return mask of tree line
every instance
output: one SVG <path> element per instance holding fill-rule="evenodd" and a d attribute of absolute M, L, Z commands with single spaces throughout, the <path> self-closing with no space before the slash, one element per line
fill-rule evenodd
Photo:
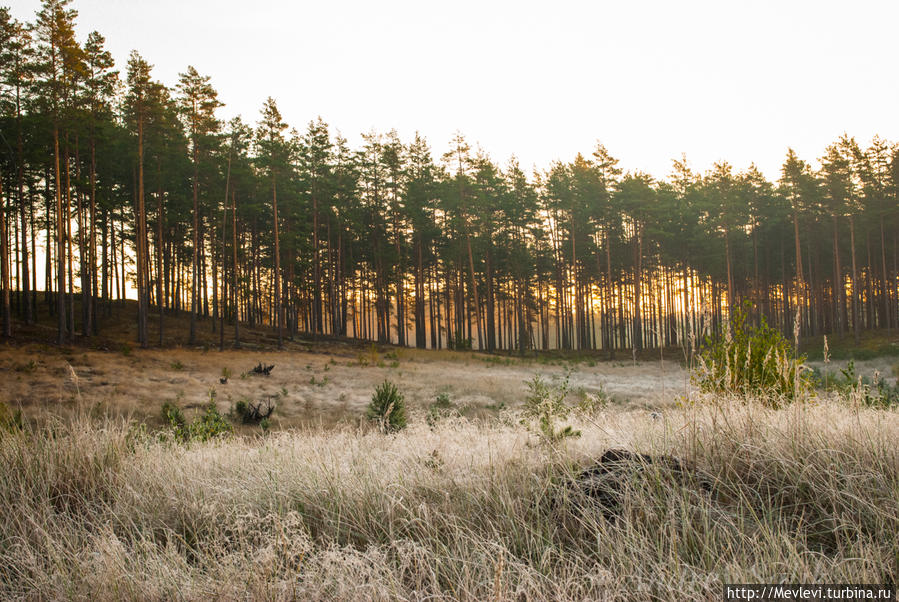
<path fill-rule="evenodd" d="M 216 117 L 222 104 L 209 78 L 188 66 L 172 88 L 154 79 L 151 65 L 134 50 L 121 74 L 97 31 L 79 43 L 70 0 L 44 0 L 32 23 L 21 23 L 0 7 L 0 240 L 3 335 L 13 337 L 13 317 L 30 325 L 42 310 L 55 317 L 58 344 L 98 334 L 114 305 L 136 290 L 139 344 L 162 344 L 167 315 L 190 314 L 189 344 L 196 341 L 199 317 L 239 347 L 241 325 L 271 327 L 278 344 L 295 335 L 340 336 L 419 347 L 487 350 L 582 349 L 622 350 L 694 344 L 702 332 L 720 332 L 735 307 L 748 303 L 753 321 L 765 320 L 793 337 L 851 332 L 857 340 L 864 329 L 895 329 L 899 313 L 897 278 L 899 146 L 877 137 L 865 146 L 846 134 L 824 149 L 818 169 L 788 150 L 778 182 L 770 182 L 753 166 L 739 172 L 723 161 L 704 174 L 693 171 L 684 156 L 674 161 L 667 180 L 624 170 L 601 143 L 590 153 L 528 175 L 514 158 L 501 166 L 457 133 L 444 154 L 435 157 L 422 135 L 403 142 L 395 131 L 365 133 L 357 150 L 319 118 L 299 132 L 285 124 L 274 99 L 267 99 L 255 124 Z"/>

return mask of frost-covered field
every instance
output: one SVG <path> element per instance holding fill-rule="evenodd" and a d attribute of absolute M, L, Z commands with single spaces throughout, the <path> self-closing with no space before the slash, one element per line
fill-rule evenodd
<path fill-rule="evenodd" d="M 674 359 L 649 362 L 616 361 L 610 362 L 521 359 L 466 353 L 418 351 L 409 349 L 363 350 L 332 345 L 325 352 L 297 351 L 241 351 L 135 350 L 124 353 L 29 347 L 2 350 L 0 356 L 3 384 L 0 400 L 12 408 L 21 406 L 27 412 L 43 409 L 70 411 L 80 398 L 111 412 L 143 418 L 156 417 L 163 402 L 174 401 L 189 411 L 207 404 L 214 389 L 216 402 L 224 413 L 241 398 L 256 401 L 273 398 L 278 406 L 272 423 L 276 428 L 350 420 L 361 415 L 376 385 L 387 379 L 398 384 L 411 408 L 426 408 L 441 392 L 471 415 L 490 413 L 502 407 L 513 409 L 520 405 L 527 391 L 526 381 L 539 374 L 548 379 L 562 378 L 570 371 L 569 383 L 575 395 L 607 396 L 613 404 L 642 408 L 670 405 L 688 389 L 688 374 Z M 276 365 L 269 377 L 248 374 L 259 362 Z M 226 384 L 220 382 L 224 374 L 230 375 Z"/>

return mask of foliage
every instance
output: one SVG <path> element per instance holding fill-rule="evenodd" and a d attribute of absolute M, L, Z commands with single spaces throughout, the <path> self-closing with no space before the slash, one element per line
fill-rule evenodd
<path fill-rule="evenodd" d="M 397 386 L 386 379 L 382 384 L 377 386 L 367 409 L 366 416 L 369 420 L 377 423 L 383 433 L 395 432 L 405 428 L 407 421 L 404 396 L 399 392 Z"/>
<path fill-rule="evenodd" d="M 429 405 L 426 417 L 427 424 L 433 428 L 439 421 L 448 417 L 460 414 L 456 404 L 452 402 L 449 393 L 445 391 L 441 391 L 436 397 L 434 401 Z"/>
<path fill-rule="evenodd" d="M 472 349 L 473 340 L 469 337 L 465 337 L 460 333 L 456 333 L 455 339 L 451 340 L 451 348 L 460 351 L 467 351 Z"/>
<path fill-rule="evenodd" d="M 841 369 L 841 378 L 835 379 L 830 387 L 831 390 L 835 390 L 844 400 L 853 405 L 858 405 L 875 408 L 887 408 L 899 406 L 899 385 L 891 385 L 877 373 L 873 378 L 857 374 L 854 360 L 850 360 L 845 369 Z"/>
<path fill-rule="evenodd" d="M 530 430 L 536 426 L 536 430 L 544 443 L 553 444 L 568 438 L 580 436 L 580 431 L 575 430 L 569 425 L 560 428 L 556 422 L 567 419 L 572 409 L 567 403 L 566 398 L 570 391 L 570 370 L 566 370 L 565 375 L 561 378 L 554 376 L 551 382 L 546 380 L 540 375 L 536 375 L 530 380 L 526 382 L 529 392 L 525 400 L 523 411 L 523 422 Z"/>
<path fill-rule="evenodd" d="M 166 401 L 163 405 L 161 411 L 163 422 L 168 425 L 174 430 L 179 431 L 183 431 L 186 427 L 186 420 L 182 410 L 175 402 Z"/>
<path fill-rule="evenodd" d="M 600 385 L 599 390 L 594 393 L 587 392 L 583 387 L 579 387 L 576 391 L 578 400 L 575 408 L 580 414 L 589 416 L 595 414 L 601 410 L 605 409 L 608 405 L 610 401 L 610 397 L 605 390 L 604 386 Z"/>
<path fill-rule="evenodd" d="M 775 408 L 799 398 L 811 389 L 812 381 L 809 375 L 805 374 L 804 356 L 797 357 L 791 344 L 776 330 L 768 326 L 762 316 L 760 327 L 754 327 L 748 323 L 749 309 L 748 304 L 734 312 L 730 325 L 731 330 L 725 337 L 714 340 L 706 337 L 705 346 L 699 354 L 699 365 L 692 375 L 693 382 L 704 392 L 756 397 Z"/>
<path fill-rule="evenodd" d="M 163 420 L 167 423 L 169 431 L 175 440 L 187 443 L 195 441 L 201 442 L 233 433 L 233 427 L 223 415 L 219 412 L 215 403 L 214 395 L 210 395 L 210 399 L 203 412 L 192 421 L 188 423 L 181 408 L 177 404 L 170 402 L 164 402 L 162 409 Z"/>
<path fill-rule="evenodd" d="M 703 175 L 692 171 L 685 157 L 674 162 L 672 176 L 660 181 L 638 171 L 624 172 L 604 145 L 528 175 L 514 159 L 502 167 L 458 133 L 440 160 L 420 134 L 404 142 L 396 132 L 364 134 L 362 148 L 355 148 L 319 118 L 305 130 L 289 126 L 270 97 L 255 128 L 235 118 L 226 125 L 217 117 L 221 102 L 211 79 L 189 65 L 169 87 L 154 77 L 152 65 L 135 50 L 127 64 L 116 66 L 98 31 L 84 37 L 67 0 L 47 0 L 32 23 L 21 23 L 0 7 L 0 139 L 5 216 L 0 228 L 15 224 L 15 253 L 8 243 L 2 263 L 12 269 L 25 324 L 49 318 L 38 303 L 23 303 L 38 285 L 29 271 L 28 240 L 56 241 L 58 251 L 49 257 L 60 288 L 80 277 L 83 330 L 112 326 L 93 322 L 93 297 L 84 294 L 100 272 L 120 286 L 116 257 L 133 257 L 139 304 L 138 343 L 147 346 L 149 267 L 155 274 L 161 308 L 190 307 L 190 342 L 209 350 L 209 341 L 194 341 L 201 292 L 212 273 L 237 294 L 226 301 L 213 294 L 213 313 L 231 318 L 237 305 L 253 309 L 235 313 L 254 327 L 282 314 L 279 305 L 312 335 L 348 336 L 404 346 L 414 337 L 416 346 L 524 352 L 551 347 L 610 355 L 626 347 L 635 359 L 648 347 L 692 345 L 704 327 L 720 328 L 720 312 L 707 312 L 712 305 L 734 304 L 738 296 L 769 300 L 769 319 L 783 324 L 797 305 L 818 307 L 825 327 L 852 342 L 852 350 L 836 349 L 834 357 L 899 353 L 896 343 L 860 346 L 861 331 L 889 327 L 890 288 L 897 271 L 888 261 L 890 234 L 899 228 L 896 195 L 899 156 L 894 143 L 875 136 L 865 149 L 846 133 L 826 150 L 819 169 L 789 150 L 777 186 L 752 166 L 739 172 L 723 161 Z M 360 354 L 360 364 L 397 367 L 398 351 L 380 358 L 375 349 Z M 273 295 L 283 277 L 308 287 L 308 295 Z M 55 314 L 60 345 L 75 333 L 64 310 Z M 802 279 L 804 246 L 818 282 L 807 290 Z M 860 278 L 879 273 L 880 286 L 864 287 Z M 590 311 L 599 302 L 608 309 L 600 323 Z M 199 249 L 216 249 L 211 261 L 199 262 Z M 804 341 L 811 333 L 809 315 L 801 315 Z M 166 342 L 163 311 L 159 316 L 160 346 Z M 843 292 L 826 303 L 819 296 L 827 290 Z M 180 274 L 191 280 L 189 290 L 176 285 Z M 612 292 L 630 290 L 627 304 Z M 71 231 L 56 215 L 72 216 Z M 658 272 L 664 279 L 634 277 Z M 66 253 L 66 239 L 79 247 Z M 866 262 L 855 257 L 866 246 Z M 671 303 L 682 289 L 683 302 Z M 662 306 L 670 315 L 653 315 Z"/>
<path fill-rule="evenodd" d="M 206 406 L 203 413 L 191 423 L 188 429 L 188 439 L 192 441 L 206 441 L 216 437 L 228 435 L 233 432 L 233 428 L 231 424 L 218 410 L 213 399 Z"/>

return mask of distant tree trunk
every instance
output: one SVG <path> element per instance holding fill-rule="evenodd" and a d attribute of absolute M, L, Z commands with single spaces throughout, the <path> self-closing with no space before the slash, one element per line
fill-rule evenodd
<path fill-rule="evenodd" d="M 9 255 L 7 233 L 6 203 L 4 200 L 2 183 L 3 179 L 2 171 L 0 171 L 0 287 L 2 290 L 3 336 L 8 338 L 12 336 L 10 297 L 9 260 Z"/>
<path fill-rule="evenodd" d="M 240 300 L 239 277 L 238 248 L 237 220 L 236 207 L 236 192 L 232 191 L 231 195 L 232 203 L 232 243 L 233 263 L 232 267 L 233 279 L 233 284 L 232 288 L 234 312 L 234 347 L 238 349 L 241 347 L 240 342 L 239 321 L 240 323 Z"/>
<path fill-rule="evenodd" d="M 321 308 L 322 304 L 321 281 L 320 252 L 319 247 L 320 243 L 318 233 L 319 228 L 318 215 L 318 203 L 317 194 L 312 194 L 313 208 L 312 214 L 313 222 L 313 287 L 312 326 L 313 341 L 323 330 L 323 320 Z"/>
<path fill-rule="evenodd" d="M 56 307 L 58 315 L 58 334 L 57 341 L 59 345 L 65 345 L 67 338 L 67 323 L 64 293 L 65 289 L 65 259 L 66 255 L 65 246 L 65 236 L 62 200 L 59 143 L 59 132 L 58 125 L 54 122 L 53 132 L 54 146 L 55 174 L 56 211 L 57 223 L 57 247 L 56 251 L 57 275 L 56 289 L 57 297 Z M 48 232 L 49 230 L 49 218 L 48 220 Z"/>
<path fill-rule="evenodd" d="M 488 227 L 487 236 L 486 272 L 487 286 L 486 330 L 487 346 L 487 350 L 492 352 L 496 349 L 495 298 L 493 266 L 492 232 Z"/>
<path fill-rule="evenodd" d="M 198 307 L 198 298 L 199 240 L 199 212 L 198 189 L 199 166 L 198 163 L 198 152 L 195 139 L 193 146 L 193 160 L 194 166 L 192 184 L 193 208 L 193 239 L 192 260 L 190 320 L 189 325 L 189 345 L 196 345 L 196 331 Z"/>
<path fill-rule="evenodd" d="M 70 340 L 74 340 L 75 330 L 74 290 L 73 247 L 71 216 L 71 209 L 72 205 L 71 194 L 72 187 L 71 182 L 69 144 L 69 135 L 67 131 L 65 139 L 64 155 L 65 191 L 65 222 L 66 260 L 68 272 L 68 290 L 67 294 L 69 318 L 68 329 Z"/>
<path fill-rule="evenodd" d="M 849 215 L 850 231 L 851 260 L 852 270 L 852 315 L 854 342 L 857 347 L 860 343 L 860 333 L 859 288 L 856 257 L 855 238 L 854 215 Z"/>
<path fill-rule="evenodd" d="M 425 315 L 425 288 L 423 264 L 423 254 L 421 234 L 416 232 L 415 237 L 416 266 L 415 275 L 415 327 L 416 347 L 422 349 L 426 348 Z"/>
<path fill-rule="evenodd" d="M 400 232 L 397 216 L 398 212 L 394 209 L 393 213 L 394 231 L 394 242 L 397 255 L 397 264 L 395 267 L 395 284 L 396 296 L 398 345 L 404 347 L 407 345 L 406 329 L 405 292 L 403 282 L 405 274 L 403 253 L 402 252 Z M 397 203 L 397 196 L 396 189 L 394 186 L 394 202 Z"/>
<path fill-rule="evenodd" d="M 25 323 L 30 326 L 34 321 L 33 304 L 34 306 L 29 269 L 29 258 L 28 254 L 25 200 L 23 191 L 24 181 L 24 172 L 23 143 L 20 107 L 18 89 L 17 90 L 17 112 L 16 116 L 17 124 L 17 198 L 19 205 L 19 215 L 21 227 L 22 269 L 23 313 Z M 29 198 L 31 193 L 31 187 L 29 187 Z"/>
<path fill-rule="evenodd" d="M 609 360 L 614 360 L 614 351 L 615 347 L 614 342 L 614 332 L 612 327 L 613 315 L 612 310 L 613 306 L 612 301 L 613 289 L 613 285 L 611 267 L 610 238 L 610 233 L 606 227 L 605 238 L 606 272 L 606 293 L 607 299 L 606 306 L 608 311 L 607 315 L 608 322 L 607 326 L 608 334 L 608 356 Z"/>
<path fill-rule="evenodd" d="M 54 311 L 53 278 L 53 256 L 54 250 L 53 246 L 54 238 L 51 220 L 51 216 L 53 213 L 54 206 L 51 202 L 51 176 L 49 167 L 45 169 L 44 176 L 45 226 L 46 230 L 45 257 L 45 299 L 48 309 L 48 313 L 52 316 Z"/>
<path fill-rule="evenodd" d="M 476 316 L 478 343 L 478 349 L 483 349 L 483 332 L 479 307 L 480 307 L 476 280 L 475 276 L 471 240 L 467 225 L 466 226 L 466 240 L 472 288 L 473 298 Z"/>
<path fill-rule="evenodd" d="M 732 272 L 732 268 L 731 253 L 729 241 L 729 227 L 725 225 L 724 233 L 725 237 L 726 268 L 727 274 L 727 298 L 728 318 L 729 320 L 733 312 L 734 298 L 734 288 Z"/>
<path fill-rule="evenodd" d="M 165 245 L 163 232 L 164 214 L 164 198 L 162 190 L 162 181 L 161 166 L 157 160 L 157 174 L 158 178 L 157 199 L 157 218 L 156 251 L 157 278 L 156 282 L 157 298 L 157 303 L 159 314 L 159 330 L 158 337 L 159 345 L 162 346 L 164 339 L 164 313 L 165 297 L 163 293 L 163 285 L 165 272 L 163 262 L 163 250 Z"/>
<path fill-rule="evenodd" d="M 277 328 L 278 348 L 283 348 L 282 316 L 280 265 L 279 226 L 277 203 L 277 190 L 274 176 L 272 180 L 273 202 L 273 219 L 275 251 L 275 272 L 274 276 L 275 282 L 274 288 L 275 314 L 275 318 L 277 322 Z"/>
<path fill-rule="evenodd" d="M 891 301 L 892 293 L 887 272 L 885 245 L 885 240 L 883 220 L 880 220 L 881 257 L 881 279 L 882 301 L 882 311 L 885 318 L 885 325 L 887 332 L 888 337 L 892 327 L 892 305 Z M 24 243 L 24 234 L 23 236 L 23 245 Z"/>
<path fill-rule="evenodd" d="M 793 215 L 794 237 L 796 260 L 796 317 L 799 321 L 800 327 L 798 332 L 801 332 L 801 325 L 803 320 L 802 311 L 803 303 L 804 283 L 802 265 L 802 260 L 798 221 L 798 212 L 794 210 Z M 798 348 L 800 338 L 800 334 L 795 334 L 795 342 Z"/>
<path fill-rule="evenodd" d="M 836 214 L 832 215 L 833 229 L 833 245 L 834 267 L 834 280 L 833 285 L 834 301 L 834 322 L 836 323 L 839 336 L 843 337 L 845 322 L 844 317 L 846 312 L 845 307 L 845 288 L 843 280 L 840 259 L 838 236 L 838 219 Z"/>
<path fill-rule="evenodd" d="M 145 200 L 144 179 L 143 115 L 138 118 L 138 215 L 137 252 L 138 306 L 138 341 L 143 348 L 148 347 L 148 334 L 147 330 L 149 283 L 147 271 L 147 255 L 148 247 Z"/>
<path fill-rule="evenodd" d="M 632 343 L 634 351 L 640 351 L 643 347 L 642 324 L 642 242 L 643 228 L 641 222 L 635 221 L 634 226 L 635 231 L 634 250 L 634 304 L 633 327 L 633 336 Z"/>
<path fill-rule="evenodd" d="M 97 274 L 97 244 L 96 227 L 97 221 L 96 198 L 96 163 L 95 140 L 91 134 L 90 143 L 90 223 L 88 268 L 90 272 L 89 284 L 91 291 L 89 298 L 90 308 L 89 315 L 91 331 L 94 335 L 99 333 L 98 315 L 96 307 L 99 294 Z"/>

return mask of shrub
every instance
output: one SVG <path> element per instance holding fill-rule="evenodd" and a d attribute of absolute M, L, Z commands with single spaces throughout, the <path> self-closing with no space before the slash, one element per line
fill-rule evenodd
<path fill-rule="evenodd" d="M 429 426 L 433 427 L 442 419 L 452 416 L 458 416 L 459 412 L 456 406 L 451 400 L 448 392 L 444 391 L 438 393 L 435 400 L 429 405 L 426 417 L 426 421 Z"/>
<path fill-rule="evenodd" d="M 797 356 L 791 344 L 776 330 L 768 326 L 763 317 L 758 328 L 747 324 L 748 309 L 747 305 L 733 313 L 731 324 L 731 333 L 716 341 L 706 338 L 704 349 L 699 353 L 699 367 L 694 371 L 693 382 L 706 392 L 732 394 L 757 397 L 767 405 L 776 408 L 805 394 L 812 388 L 812 379 L 805 372 L 805 356 Z"/>
<path fill-rule="evenodd" d="M 472 349 L 472 339 L 463 337 L 461 333 L 456 333 L 455 339 L 450 339 L 451 349 L 459 351 L 467 351 Z"/>
<path fill-rule="evenodd" d="M 526 383 L 530 394 L 526 397 L 523 412 L 524 417 L 523 423 L 530 428 L 532 423 L 536 422 L 537 431 L 544 442 L 550 444 L 572 437 L 580 437 L 580 432 L 575 430 L 569 425 L 560 428 L 556 426 L 557 421 L 566 419 L 572 409 L 566 404 L 566 398 L 570 390 L 569 382 L 570 376 L 570 371 L 566 371 L 565 375 L 559 380 L 548 382 L 538 374 Z"/>
<path fill-rule="evenodd" d="M 594 393 L 588 393 L 584 387 L 579 387 L 577 391 L 578 400 L 576 405 L 576 409 L 579 414 L 586 416 L 591 416 L 606 408 L 610 401 L 610 397 L 601 383 L 598 391 Z"/>
<path fill-rule="evenodd" d="M 196 441 L 206 441 L 215 437 L 229 434 L 233 431 L 233 427 L 227 420 L 218 410 L 215 404 L 214 400 L 210 400 L 202 414 L 190 424 L 188 434 L 189 440 Z"/>
<path fill-rule="evenodd" d="M 846 402 L 876 408 L 888 408 L 899 405 L 899 385 L 892 386 L 876 373 L 874 379 L 857 374 L 854 361 L 850 360 L 846 368 L 841 370 L 842 378 L 837 380 L 833 387 Z"/>
<path fill-rule="evenodd" d="M 161 412 L 163 421 L 165 423 L 174 429 L 184 429 L 186 425 L 186 420 L 180 407 L 175 403 L 168 401 L 163 404 Z"/>
<path fill-rule="evenodd" d="M 404 397 L 398 390 L 395 384 L 386 380 L 376 388 L 366 412 L 367 419 L 378 423 L 384 433 L 399 431 L 406 426 L 406 409 Z"/>
<path fill-rule="evenodd" d="M 186 443 L 192 441 L 206 441 L 219 435 L 230 434 L 233 430 L 232 426 L 218 410 L 214 401 L 214 396 L 212 396 L 203 413 L 192 422 L 188 424 L 181 408 L 173 402 L 164 402 L 161 413 L 163 420 L 167 423 L 170 432 L 176 440 Z"/>

